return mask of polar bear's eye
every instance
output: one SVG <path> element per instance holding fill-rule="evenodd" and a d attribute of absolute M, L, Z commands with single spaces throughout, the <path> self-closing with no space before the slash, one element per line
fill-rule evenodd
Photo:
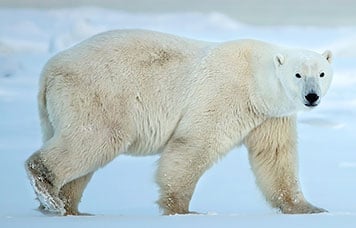
<path fill-rule="evenodd" d="M 322 71 L 320 74 L 320 77 L 324 77 L 325 75 L 324 71 L 323 73 Z"/>
<path fill-rule="evenodd" d="M 298 72 L 295 76 L 298 78 L 301 78 L 301 76 Z"/>

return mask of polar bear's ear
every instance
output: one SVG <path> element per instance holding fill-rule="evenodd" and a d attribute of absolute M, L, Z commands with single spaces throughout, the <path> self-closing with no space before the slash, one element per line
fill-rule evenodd
<path fill-rule="evenodd" d="M 330 50 L 325 50 L 327 51 L 324 51 L 322 55 L 324 56 L 329 63 L 332 63 L 333 58 L 332 53 Z"/>
<path fill-rule="evenodd" d="M 285 60 L 284 56 L 281 54 L 277 54 L 274 58 L 274 62 L 276 67 L 278 67 L 284 64 Z"/>

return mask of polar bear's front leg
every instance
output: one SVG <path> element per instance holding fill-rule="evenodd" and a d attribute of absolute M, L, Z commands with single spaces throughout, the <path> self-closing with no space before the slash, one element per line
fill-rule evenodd
<path fill-rule="evenodd" d="M 249 151 L 249 157 L 252 168 L 256 176 L 256 180 L 258 185 L 264 194 L 268 202 L 274 207 L 278 208 L 284 213 L 290 214 L 311 213 L 317 213 L 326 212 L 326 210 L 315 207 L 306 201 L 300 189 L 297 174 L 297 143 L 296 122 L 295 117 L 286 117 L 282 118 L 272 118 L 266 121 L 261 125 L 252 131 L 245 140 L 245 144 Z"/>
<path fill-rule="evenodd" d="M 207 143 L 203 141 L 199 143 L 200 140 L 193 140 L 190 138 L 173 138 L 167 145 L 160 158 L 156 178 L 157 183 L 160 188 L 160 199 L 158 200 L 158 204 L 165 215 L 182 214 L 190 213 L 189 208 L 189 204 L 196 185 L 199 179 L 206 170 L 213 164 L 216 159 L 211 151 L 202 145 Z"/>

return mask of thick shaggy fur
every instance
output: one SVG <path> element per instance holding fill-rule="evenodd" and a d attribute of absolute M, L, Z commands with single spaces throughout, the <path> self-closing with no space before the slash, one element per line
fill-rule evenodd
<path fill-rule="evenodd" d="M 79 203 L 83 192 L 93 173 L 121 154 L 142 156 L 160 153 L 156 179 L 160 189 L 159 205 L 165 214 L 189 213 L 189 203 L 196 185 L 203 173 L 235 146 L 244 144 L 248 147 L 251 164 L 259 186 L 270 204 L 285 213 L 317 213 L 325 210 L 312 206 L 305 200 L 300 190 L 297 175 L 296 112 L 305 108 L 303 94 L 311 85 L 320 90 L 320 97 L 325 94 L 331 80 L 331 71 L 329 65 L 332 56 L 329 51 L 322 55 L 304 50 L 288 49 L 253 40 L 245 40 L 222 43 L 211 43 L 186 39 L 166 34 L 140 30 L 123 30 L 103 33 L 93 37 L 53 57 L 44 67 L 40 81 L 39 110 L 43 133 L 43 146 L 26 161 L 26 168 L 43 210 L 64 215 L 77 215 Z M 299 67 L 316 80 L 294 81 L 295 70 Z M 319 70 L 325 71 L 326 82 L 319 82 Z M 282 77 L 294 77 L 287 80 Z"/>

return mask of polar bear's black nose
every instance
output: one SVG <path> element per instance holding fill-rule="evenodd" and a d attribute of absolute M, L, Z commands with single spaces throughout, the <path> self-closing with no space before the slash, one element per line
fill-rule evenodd
<path fill-rule="evenodd" d="M 315 103 L 319 98 L 319 96 L 315 93 L 310 93 L 306 95 L 305 98 L 309 103 L 309 104 L 306 105 L 308 106 L 313 106 L 317 105 Z"/>

